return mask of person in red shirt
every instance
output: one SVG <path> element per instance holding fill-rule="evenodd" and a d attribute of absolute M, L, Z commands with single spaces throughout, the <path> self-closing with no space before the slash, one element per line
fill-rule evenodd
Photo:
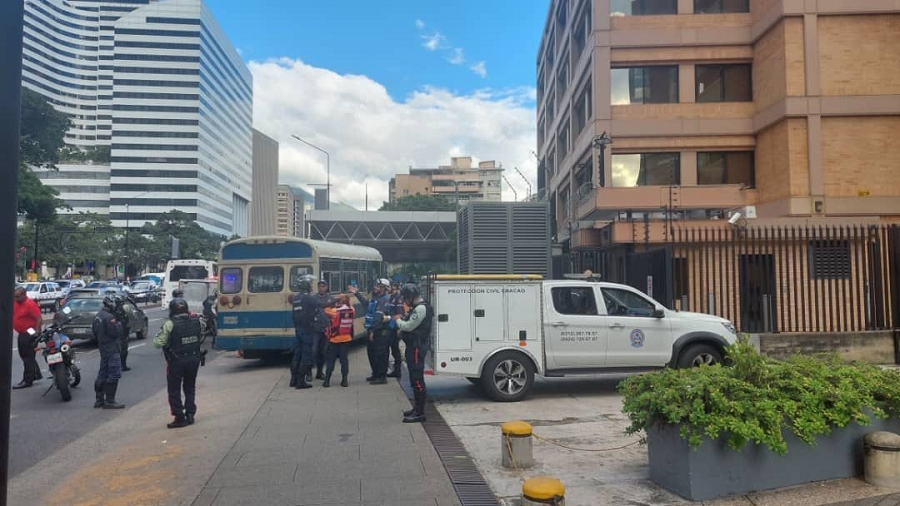
<path fill-rule="evenodd" d="M 23 362 L 23 380 L 11 388 L 16 389 L 31 387 L 34 380 L 42 378 L 38 364 L 35 358 L 35 352 L 28 330 L 33 328 L 34 332 L 41 332 L 42 317 L 41 311 L 37 303 L 28 297 L 24 288 L 20 287 L 14 291 L 14 314 L 13 327 L 18 334 L 17 343 L 19 355 Z"/>

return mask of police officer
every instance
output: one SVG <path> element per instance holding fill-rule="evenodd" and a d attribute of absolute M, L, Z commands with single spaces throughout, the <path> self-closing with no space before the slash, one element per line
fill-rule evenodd
<path fill-rule="evenodd" d="M 312 326 L 316 309 L 320 306 L 318 297 L 311 294 L 312 285 L 315 279 L 312 275 L 303 275 L 296 281 L 300 292 L 293 297 L 292 313 L 294 322 L 296 339 L 293 359 L 291 365 L 291 375 L 290 386 L 299 389 L 307 389 L 313 387 L 308 383 L 307 374 L 312 370 L 313 360 L 315 334 Z"/>
<path fill-rule="evenodd" d="M 115 314 L 117 306 L 117 297 L 112 294 L 107 294 L 103 300 L 103 306 L 94 319 L 92 325 L 92 330 L 100 352 L 100 364 L 97 377 L 94 384 L 96 397 L 95 408 L 112 409 L 121 409 L 125 406 L 116 402 L 115 398 L 119 379 L 121 378 L 121 362 L 120 349 L 123 330 L 122 324 Z"/>
<path fill-rule="evenodd" d="M 431 323 L 433 316 L 433 310 L 421 297 L 417 285 L 409 283 L 402 287 L 401 294 L 404 300 L 411 308 L 409 313 L 405 316 L 395 315 L 390 324 L 397 329 L 406 346 L 406 361 L 410 376 L 409 380 L 414 393 L 414 408 L 404 412 L 403 423 L 414 423 L 426 421 L 425 413 L 426 389 L 424 378 L 424 363 L 425 357 L 429 350 L 431 333 Z"/>
<path fill-rule="evenodd" d="M 360 293 L 356 287 L 348 287 L 348 291 L 354 294 L 362 304 L 368 307 L 365 319 L 365 327 L 369 332 L 367 348 L 372 374 L 366 380 L 373 384 L 386 384 L 391 334 L 389 323 L 391 314 L 390 305 L 390 297 L 387 292 L 391 283 L 386 279 L 377 279 L 374 289 L 374 298 L 370 301 Z"/>
<path fill-rule="evenodd" d="M 123 329 L 122 333 L 120 346 L 121 366 L 122 371 L 129 371 L 132 369 L 127 366 L 128 351 L 128 341 L 133 326 L 137 321 L 134 310 L 130 300 L 126 296 L 122 295 L 116 298 L 117 305 L 116 308 L 116 315 L 122 324 Z"/>
<path fill-rule="evenodd" d="M 313 324 L 314 340 L 313 354 L 315 358 L 316 370 L 315 379 L 320 380 L 326 379 L 323 373 L 326 361 L 326 353 L 329 343 L 326 332 L 331 323 L 329 318 L 325 321 L 319 322 L 317 321 Z M 335 300 L 329 293 L 330 288 L 329 283 L 323 279 L 317 282 L 317 292 L 316 296 L 318 302 L 316 314 L 320 317 L 324 316 L 324 309 L 334 304 Z"/>
<path fill-rule="evenodd" d="M 202 315 L 209 335 L 216 336 L 217 334 L 217 320 L 216 322 L 217 314 L 215 308 L 218 293 L 216 289 L 213 294 L 209 295 L 202 303 L 203 306 Z"/>
<path fill-rule="evenodd" d="M 394 361 L 393 370 L 386 376 L 388 377 L 400 379 L 402 375 L 402 357 L 399 344 L 400 342 L 399 333 L 392 328 L 391 332 L 390 351 Z M 404 302 L 400 293 L 401 289 L 401 284 L 398 280 L 391 283 L 390 302 L 390 315 L 405 315 L 405 310 Z"/>
<path fill-rule="evenodd" d="M 154 340 L 154 346 L 163 349 L 167 362 L 167 386 L 170 409 L 174 418 L 173 422 L 167 424 L 167 428 L 179 428 L 193 424 L 197 408 L 195 402 L 196 378 L 203 357 L 201 348 L 203 328 L 200 317 L 189 312 L 187 301 L 182 298 L 175 298 L 169 302 L 169 318 L 163 325 Z M 181 397 L 182 387 L 184 392 L 184 403 Z"/>

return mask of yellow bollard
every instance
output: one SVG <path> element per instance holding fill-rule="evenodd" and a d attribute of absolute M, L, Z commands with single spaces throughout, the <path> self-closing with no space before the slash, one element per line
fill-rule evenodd
<path fill-rule="evenodd" d="M 511 421 L 504 423 L 501 427 L 501 443 L 502 465 L 506 468 L 530 468 L 533 464 L 533 456 L 532 429 L 531 425 L 523 421 Z"/>
<path fill-rule="evenodd" d="M 564 506 L 565 502 L 565 488 L 561 481 L 551 477 L 535 477 L 524 482 L 522 489 L 522 506 L 543 506 L 547 505 Z"/>

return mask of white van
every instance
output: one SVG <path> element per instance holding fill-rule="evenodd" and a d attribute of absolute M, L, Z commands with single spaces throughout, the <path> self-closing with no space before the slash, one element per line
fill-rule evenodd
<path fill-rule="evenodd" d="M 649 370 L 668 366 L 681 367 L 718 363 L 723 360 L 724 348 L 737 340 L 732 322 L 716 316 L 670 310 L 629 285 L 578 280 L 543 281 L 539 276 L 494 275 L 490 276 L 440 275 L 429 282 L 429 297 L 434 309 L 432 347 L 425 366 L 436 375 L 458 375 L 482 386 L 489 397 L 497 401 L 519 401 L 529 393 L 536 374 L 548 377 L 593 373 Z"/>

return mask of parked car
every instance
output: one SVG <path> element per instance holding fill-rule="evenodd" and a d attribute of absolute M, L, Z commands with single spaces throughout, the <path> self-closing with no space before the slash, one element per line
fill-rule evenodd
<path fill-rule="evenodd" d="M 26 291 L 26 295 L 33 300 L 38 303 L 42 310 L 48 310 L 55 311 L 59 309 L 60 302 L 64 297 L 64 291 L 57 283 L 51 282 L 28 282 L 23 285 Z"/>
<path fill-rule="evenodd" d="M 150 281 L 133 281 L 131 285 L 124 288 L 124 291 L 137 302 L 158 302 L 160 297 L 158 289 L 156 285 Z"/>
<path fill-rule="evenodd" d="M 114 287 L 118 287 L 121 285 L 115 281 L 95 281 L 87 285 L 87 288 L 97 288 Z"/>
<path fill-rule="evenodd" d="M 83 288 L 86 286 L 82 280 L 78 279 L 73 279 L 69 280 L 68 279 L 64 280 L 55 280 L 54 282 L 61 287 L 64 293 L 64 296 L 67 296 L 72 289 Z"/>
<path fill-rule="evenodd" d="M 103 295 L 98 295 L 91 296 L 82 296 L 68 299 L 63 307 L 71 310 L 64 318 L 60 318 L 59 314 L 54 318 L 54 322 L 59 322 L 71 318 L 59 331 L 73 339 L 82 339 L 93 340 L 92 324 L 95 316 L 102 309 Z M 132 304 L 137 319 L 139 323 L 131 328 L 131 332 L 139 339 L 143 339 L 147 336 L 149 322 L 145 313 L 136 305 Z"/>

